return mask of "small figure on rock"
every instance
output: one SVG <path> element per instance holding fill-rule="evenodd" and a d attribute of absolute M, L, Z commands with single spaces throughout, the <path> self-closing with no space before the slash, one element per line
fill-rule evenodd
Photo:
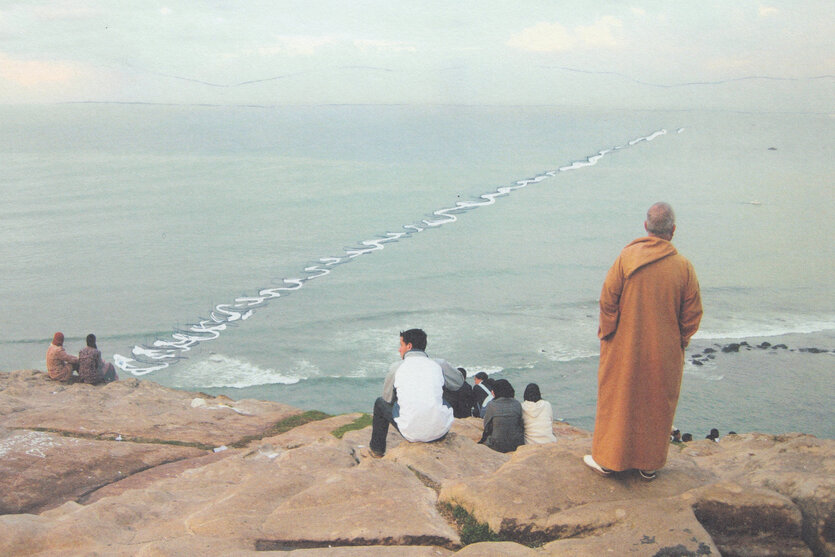
<path fill-rule="evenodd" d="M 53 380 L 64 382 L 71 382 L 73 377 L 73 371 L 78 369 L 78 358 L 72 355 L 67 353 L 63 345 L 64 341 L 64 336 L 62 332 L 56 332 L 46 354 L 46 364 L 48 375 Z"/>
<path fill-rule="evenodd" d="M 493 399 L 485 410 L 483 435 L 480 442 L 497 451 L 504 453 L 515 451 L 518 446 L 525 443 L 525 433 L 522 406 L 515 398 L 515 392 L 511 384 L 505 379 L 499 379 L 493 385 Z"/>
<path fill-rule="evenodd" d="M 475 386 L 473 389 L 473 416 L 483 418 L 487 404 L 493 399 L 492 390 L 493 380 L 489 378 L 485 372 L 478 372 L 474 377 Z"/>
<path fill-rule="evenodd" d="M 693 438 L 691 433 L 684 433 L 681 439 L 683 443 L 691 442 Z"/>
<path fill-rule="evenodd" d="M 671 433 L 671 436 L 670 441 L 674 443 L 681 443 L 682 441 L 682 437 L 681 433 L 679 429 L 673 429 Z"/>
<path fill-rule="evenodd" d="M 443 399 L 443 389 L 458 390 L 463 382 L 462 374 L 445 360 L 431 358 L 426 354 L 427 336 L 422 329 L 411 329 L 400 333 L 399 353 L 401 360 L 393 364 L 384 381 L 383 396 L 376 399 L 373 409 L 372 432 L 369 448 L 371 456 L 377 458 L 384 456 L 386 449 L 386 437 L 391 423 L 408 442 L 430 442 L 442 439 L 448 432 L 454 419 L 452 407 Z"/>
<path fill-rule="evenodd" d="M 82 382 L 95 385 L 96 384 L 112 382 L 118 379 L 114 365 L 110 362 L 105 363 L 102 358 L 101 353 L 97 348 L 96 343 L 96 336 L 91 333 L 86 337 L 86 346 L 79 352 L 78 361 L 78 374 Z"/>
<path fill-rule="evenodd" d="M 462 367 L 458 367 L 457 370 L 462 375 L 462 384 L 458 390 L 451 390 L 444 386 L 444 392 L 443 399 L 452 407 L 455 418 L 464 418 L 472 416 L 473 398 L 473 390 L 471 385 L 466 382 L 467 371 Z"/>
<path fill-rule="evenodd" d="M 713 440 L 714 442 L 718 442 L 719 440 L 719 432 L 717 428 L 712 428 L 706 438 L 707 439 Z"/>
<path fill-rule="evenodd" d="M 547 401 L 542 399 L 540 389 L 536 383 L 529 383 L 525 389 L 521 406 L 523 414 L 525 444 L 541 444 L 555 442 L 556 438 L 553 431 L 553 412 L 551 404 Z"/>

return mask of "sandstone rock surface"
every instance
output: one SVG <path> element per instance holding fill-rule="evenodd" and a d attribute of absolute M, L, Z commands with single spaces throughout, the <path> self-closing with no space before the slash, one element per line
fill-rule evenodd
<path fill-rule="evenodd" d="M 387 455 L 380 460 L 364 456 L 371 428 L 357 429 L 339 438 L 332 432 L 361 418 L 357 413 L 275 428 L 303 416 L 300 410 L 276 403 L 216 397 L 167 389 L 146 381 L 127 380 L 100 387 L 55 384 L 35 370 L 0 374 L 0 555 L 253 555 L 267 551 L 303 556 L 390 556 L 710 555 L 835 555 L 835 441 L 798 434 L 776 436 L 749 434 L 671 446 L 667 465 L 651 483 L 626 472 L 602 479 L 582 465 L 581 456 L 590 450 L 590 433 L 555 422 L 556 444 L 520 447 L 514 454 L 500 454 L 476 443 L 481 433 L 480 419 L 457 420 L 445 439 L 431 444 L 408 444 L 391 428 Z"/>

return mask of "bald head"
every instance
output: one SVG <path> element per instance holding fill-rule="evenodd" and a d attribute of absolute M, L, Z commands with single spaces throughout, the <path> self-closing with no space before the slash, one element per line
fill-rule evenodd
<path fill-rule="evenodd" d="M 655 236 L 667 240 L 671 240 L 675 230 L 675 217 L 673 209 L 668 203 L 663 202 L 659 202 L 652 205 L 647 212 L 647 217 L 644 224 L 646 230 L 651 236 Z"/>

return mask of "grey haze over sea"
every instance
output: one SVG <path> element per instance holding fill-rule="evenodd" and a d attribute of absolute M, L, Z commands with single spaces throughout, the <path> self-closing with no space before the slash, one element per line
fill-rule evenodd
<path fill-rule="evenodd" d="M 653 201 L 668 200 L 678 212 L 677 248 L 694 263 L 702 288 L 705 317 L 687 355 L 734 342 L 785 344 L 787 348 L 721 353 L 700 366 L 688 362 L 675 425 L 701 438 L 713 426 L 722 431 L 806 432 L 833 438 L 835 299 L 833 295 L 833 196 L 835 120 L 830 114 L 699 111 L 578 110 L 553 107 L 371 106 L 261 107 L 67 104 L 0 108 L 0 155 L 4 200 L 0 214 L 1 369 L 44 368 L 44 353 L 54 331 L 64 331 L 69 352 L 80 350 L 87 332 L 95 332 L 105 357 L 117 360 L 123 377 L 132 374 L 173 387 L 241 398 L 264 398 L 331 412 L 369 411 L 389 364 L 397 357 L 398 331 L 419 326 L 429 333 L 429 352 L 468 369 L 507 377 L 520 395 L 527 382 L 537 382 L 559 417 L 583 428 L 593 428 L 597 357 L 597 297 L 606 270 L 623 245 L 641 235 L 644 211 Z"/>

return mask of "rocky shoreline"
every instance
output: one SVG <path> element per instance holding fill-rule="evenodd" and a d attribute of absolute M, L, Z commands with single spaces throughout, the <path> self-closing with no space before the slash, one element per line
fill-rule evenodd
<path fill-rule="evenodd" d="M 359 456 L 370 436 L 367 416 L 356 414 L 329 416 L 277 403 L 177 391 L 133 378 L 99 387 L 51 383 L 41 371 L 23 370 L 0 375 L 0 555 L 248 555 L 271 550 L 297 555 L 514 556 L 589 555 L 835 555 L 835 441 L 802 434 L 725 436 L 719 443 L 705 440 L 670 447 L 668 463 L 654 482 L 644 482 L 630 472 L 603 479 L 584 467 L 580 457 L 590 449 L 591 434 L 558 421 L 554 426 L 557 444 L 524 447 L 506 456 L 476 443 L 481 433 L 480 419 L 457 420 L 446 439 L 432 444 L 409 444 L 392 430 L 386 457 L 378 460 Z"/>

